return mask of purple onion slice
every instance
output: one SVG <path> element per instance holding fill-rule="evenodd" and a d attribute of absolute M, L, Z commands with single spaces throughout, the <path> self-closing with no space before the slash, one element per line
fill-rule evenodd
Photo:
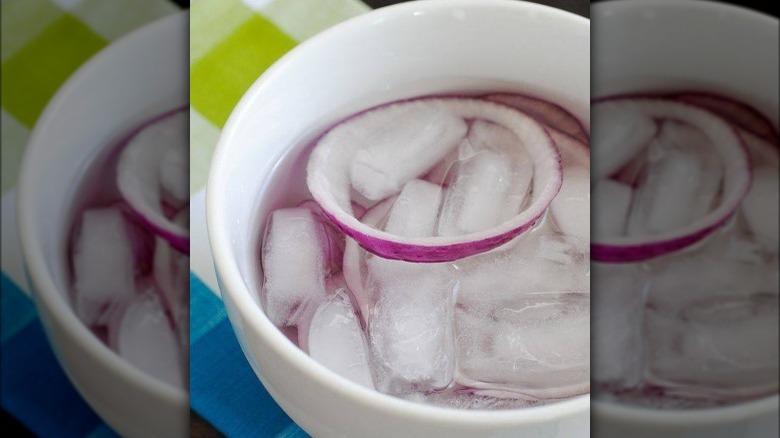
<path fill-rule="evenodd" d="M 188 113 L 184 110 L 178 110 L 162 117 L 145 126 L 130 138 L 119 159 L 117 174 L 117 182 L 120 193 L 137 217 L 157 234 L 179 251 L 189 255 L 189 231 L 180 221 L 175 220 L 176 213 L 188 204 L 187 172 L 188 164 L 187 159 L 188 147 L 186 133 L 188 129 Z"/>
<path fill-rule="evenodd" d="M 547 131 L 535 119 L 507 106 L 476 99 L 456 98 L 427 98 L 387 105 L 371 110 L 337 125 L 321 138 L 312 153 L 307 168 L 307 183 L 312 195 L 328 218 L 347 235 L 367 250 L 384 258 L 417 262 L 437 262 L 450 261 L 488 251 L 508 241 L 534 226 L 543 215 L 560 188 L 562 180 L 561 156 Z M 412 179 L 421 177 L 455 148 L 465 134 L 456 120 L 484 120 L 504 126 L 514 133 L 531 156 L 533 163 L 533 193 L 527 206 L 516 216 L 487 230 L 454 236 L 418 237 L 398 236 L 361 223 L 352 212 L 351 194 L 354 189 L 363 190 L 366 197 L 379 201 L 398 193 L 405 183 Z M 400 157 L 386 150 L 372 155 L 373 142 L 367 140 L 366 132 L 370 133 L 395 129 L 399 123 L 415 123 L 424 119 L 447 125 L 428 132 L 403 133 L 399 138 L 407 137 L 398 154 L 408 154 Z M 409 144 L 421 146 L 412 152 L 416 155 L 409 156 Z M 365 175 L 373 175 L 379 180 L 373 181 Z"/>
<path fill-rule="evenodd" d="M 726 119 L 734 125 L 773 143 L 778 143 L 778 133 L 771 121 L 765 116 L 746 104 L 726 97 L 700 92 L 687 92 L 672 95 L 675 99 L 704 108 Z"/>
<path fill-rule="evenodd" d="M 500 93 L 485 96 L 484 99 L 503 104 L 517 109 L 535 118 L 541 123 L 573 138 L 581 143 L 589 144 L 590 138 L 588 133 L 579 120 L 572 114 L 560 106 L 544 100 L 520 94 Z"/>
<path fill-rule="evenodd" d="M 640 114 L 657 122 L 670 121 L 694 128 L 704 135 L 711 144 L 723 167 L 723 181 L 718 202 L 709 212 L 684 226 L 651 235 L 637 234 L 605 237 L 597 236 L 592 237 L 591 254 L 593 260 L 609 262 L 636 262 L 661 256 L 687 247 L 701 240 L 728 223 L 750 188 L 751 180 L 751 169 L 747 151 L 743 141 L 736 129 L 723 119 L 699 107 L 666 99 L 650 98 L 631 98 L 621 97 L 598 101 L 594 105 L 594 111 L 605 110 L 615 113 L 627 113 Z M 593 150 L 606 145 L 594 142 Z"/>

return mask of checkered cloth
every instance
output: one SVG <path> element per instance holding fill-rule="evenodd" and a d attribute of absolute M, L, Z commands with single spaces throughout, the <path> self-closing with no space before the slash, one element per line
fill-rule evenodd
<path fill-rule="evenodd" d="M 0 386 L 1 407 L 35 434 L 42 437 L 107 437 L 116 435 L 89 407 L 75 390 L 58 364 L 48 344 L 32 303 L 27 294 L 28 287 L 22 265 L 15 220 L 15 187 L 21 159 L 31 130 L 47 103 L 67 78 L 97 52 L 130 31 L 178 10 L 177 5 L 165 0 L 4 0 L 0 6 L 2 14 L 1 80 L 2 120 L 2 173 L 2 292 Z"/>
<path fill-rule="evenodd" d="M 211 156 L 221 129 L 235 106 L 249 86 L 274 62 L 299 42 L 334 24 L 367 11 L 369 7 L 355 0 L 199 0 L 191 4 L 190 73 L 191 105 L 190 109 L 191 149 L 190 161 L 191 211 L 191 335 L 190 378 L 191 405 L 194 410 L 227 436 L 246 436 L 288 438 L 308 436 L 279 407 L 260 383 L 242 353 L 219 298 L 206 234 L 204 191 Z"/>
<path fill-rule="evenodd" d="M 288 438 L 308 436 L 275 403 L 259 382 L 242 353 L 219 298 L 206 232 L 204 189 L 213 150 L 224 123 L 244 92 L 269 66 L 298 43 L 339 22 L 370 9 L 358 0 L 197 0 L 191 2 L 190 60 L 191 100 L 190 112 L 191 270 L 191 324 L 190 387 L 192 408 L 225 435 Z M 45 105 L 67 77 L 96 52 L 126 32 L 177 9 L 165 0 L 2 0 L 2 195 L 2 407 L 40 436 L 99 437 L 114 435 L 79 397 L 58 365 L 47 343 L 30 300 L 25 294 L 26 286 L 18 246 L 14 212 L 14 190 L 19 164 L 29 132 Z"/>
<path fill-rule="evenodd" d="M 293 437 L 308 436 L 280 409 L 258 381 L 241 352 L 218 296 L 205 227 L 204 188 L 211 156 L 220 131 L 234 106 L 253 81 L 269 66 L 299 42 L 332 25 L 369 9 L 357 0 L 197 0 L 191 6 L 191 222 L 191 402 L 193 409 L 227 436 Z M 89 409 L 70 384 L 50 350 L 32 304 L 26 294 L 27 287 L 18 246 L 15 218 L 15 185 L 21 158 L 31 127 L 59 86 L 87 59 L 121 35 L 149 21 L 175 11 L 176 7 L 164 0 L 2 0 L 2 350 L 2 407 L 39 436 L 92 437 L 114 436 L 113 432 Z"/>

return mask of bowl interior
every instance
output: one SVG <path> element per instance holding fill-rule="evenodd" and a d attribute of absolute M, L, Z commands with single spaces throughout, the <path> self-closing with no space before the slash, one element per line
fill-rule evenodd
<path fill-rule="evenodd" d="M 592 68 L 595 73 L 592 92 L 594 98 L 624 93 L 699 90 L 729 96 L 752 104 L 778 127 L 778 20 L 752 11 L 714 2 L 655 0 L 599 2 L 591 9 L 594 23 L 593 44 L 595 48 Z M 616 418 L 684 426 L 698 422 L 712 424 L 730 422 L 778 410 L 778 395 L 733 406 L 685 411 L 662 411 L 598 402 L 593 408 L 600 414 Z"/>
<path fill-rule="evenodd" d="M 526 2 L 495 0 L 476 2 L 466 0 L 434 1 L 408 3 L 372 12 L 337 26 L 304 43 L 279 61 L 252 86 L 234 111 L 224 129 L 212 162 L 207 193 L 207 223 L 221 289 L 226 300 L 234 303 L 239 316 L 231 314 L 231 322 L 240 317 L 249 326 L 237 331 L 261 339 L 286 356 L 297 371 L 321 377 L 327 385 L 377 403 L 399 403 L 416 415 L 433 415 L 445 409 L 414 405 L 355 385 L 321 367 L 290 342 L 261 312 L 259 296 L 259 259 L 257 243 L 269 211 L 309 195 L 304 180 L 305 157 L 301 154 L 323 130 L 353 113 L 384 103 L 422 95 L 471 94 L 495 91 L 515 91 L 542 97 L 570 109 L 586 127 L 589 123 L 589 20 L 558 10 Z M 509 419 L 524 419 L 519 412 L 457 412 L 458 418 L 472 419 L 479 415 L 503 415 Z M 587 409 L 587 395 L 574 401 L 555 404 Z M 251 352 L 245 350 L 252 364 Z"/>
<path fill-rule="evenodd" d="M 103 170 L 101 166 L 121 139 L 144 122 L 161 113 L 188 104 L 188 90 L 186 80 L 186 35 L 181 31 L 187 20 L 187 14 L 176 14 L 130 34 L 90 60 L 60 89 L 38 121 L 26 151 L 20 180 L 19 205 L 19 223 L 24 254 L 39 311 L 53 320 L 58 328 L 67 330 L 69 337 L 86 346 L 103 366 L 109 366 L 163 397 L 184 402 L 186 395 L 182 390 L 163 385 L 120 359 L 81 323 L 71 307 L 69 293 L 71 288 L 68 270 L 68 244 L 71 225 L 80 201 L 77 191 Z M 66 347 L 54 345 L 55 349 Z"/>
<path fill-rule="evenodd" d="M 594 33 L 592 42 L 595 49 L 592 68 L 595 73 L 592 92 L 593 98 L 622 93 L 650 91 L 673 91 L 692 90 L 709 91 L 732 97 L 752 104 L 778 127 L 778 19 L 749 10 L 715 2 L 662 0 L 623 1 L 601 2 L 593 6 Z"/>
<path fill-rule="evenodd" d="M 585 126 L 589 125 L 589 31 L 587 20 L 558 10 L 514 1 L 492 0 L 477 6 L 468 1 L 451 1 L 440 7 L 435 1 L 416 2 L 379 11 L 338 26 L 299 47 L 269 70 L 249 91 L 234 112 L 223 133 L 212 166 L 210 190 L 212 197 L 233 219 L 225 224 L 230 246 L 230 264 L 237 268 L 242 278 L 253 278 L 256 268 L 253 244 L 268 212 L 280 205 L 279 185 L 269 184 L 269 174 L 292 172 L 293 177 L 287 179 L 288 189 L 303 197 L 309 195 L 302 177 L 305 160 L 280 160 L 286 154 L 297 155 L 325 130 L 336 122 L 359 111 L 392 101 L 423 95 L 476 94 L 494 91 L 515 91 L 546 98 L 572 111 Z M 209 229 L 218 234 L 217 225 L 210 222 Z"/>

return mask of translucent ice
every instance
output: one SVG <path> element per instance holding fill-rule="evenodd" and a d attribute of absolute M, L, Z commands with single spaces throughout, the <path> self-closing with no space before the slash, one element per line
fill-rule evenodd
<path fill-rule="evenodd" d="M 458 302 L 469 305 L 476 305 L 485 300 L 508 299 L 530 293 L 589 293 L 590 281 L 589 241 L 561 235 L 553 232 L 548 228 L 541 228 L 525 234 L 523 238 L 493 252 L 463 260 L 458 262 L 460 287 Z"/>
<path fill-rule="evenodd" d="M 669 387 L 672 392 L 684 395 L 705 397 L 730 396 L 757 396 L 774 393 L 778 388 L 778 312 L 778 297 L 776 293 L 760 293 L 749 296 L 730 295 L 714 290 L 711 296 L 693 301 L 678 311 L 666 308 L 654 309 L 648 313 L 646 330 L 648 334 L 648 382 Z"/>
<path fill-rule="evenodd" d="M 321 234 L 321 225 L 308 208 L 289 208 L 274 211 L 267 230 L 262 253 L 262 263 L 264 278 L 264 308 L 270 320 L 276 325 L 285 326 L 295 325 L 300 318 L 306 303 L 312 299 L 319 299 L 325 295 L 325 262 L 322 249 L 324 245 Z"/>
<path fill-rule="evenodd" d="M 440 161 L 425 175 L 424 179 L 435 184 L 446 186 L 450 185 L 454 179 L 455 173 L 452 169 L 456 166 L 457 162 L 461 159 L 461 148 L 459 147 L 452 151 Z"/>
<path fill-rule="evenodd" d="M 644 148 L 656 134 L 657 128 L 653 120 L 636 111 L 619 104 L 610 103 L 605 105 L 595 105 L 592 109 L 592 127 L 593 125 L 591 148 L 594 179 L 603 179 L 612 175 L 626 164 Z"/>
<path fill-rule="evenodd" d="M 189 296 L 188 292 L 189 282 L 189 259 L 184 255 L 174 250 L 164 239 L 157 237 L 155 242 L 154 265 L 153 275 L 155 284 L 161 298 L 163 305 L 171 315 L 176 329 L 184 345 L 188 345 L 189 325 Z"/>
<path fill-rule="evenodd" d="M 438 234 L 447 236 L 471 233 L 488 229 L 499 224 L 507 219 L 505 211 L 507 199 L 512 185 L 513 173 L 511 160 L 503 154 L 487 150 L 482 150 L 470 158 L 459 163 L 454 183 L 446 191 L 438 228 Z"/>
<path fill-rule="evenodd" d="M 462 119 L 437 106 L 424 102 L 400 107 L 390 107 L 351 122 L 349 135 L 344 136 L 360 145 L 352 161 L 350 168 L 351 181 L 354 188 L 369 200 L 377 201 L 399 192 L 408 181 L 421 176 L 455 148 L 466 134 L 467 126 Z"/>
<path fill-rule="evenodd" d="M 718 163 L 710 163 L 712 154 L 706 152 L 707 139 L 698 130 L 671 122 L 666 122 L 658 138 L 653 141 L 649 147 L 649 156 L 645 171 L 645 175 L 635 193 L 628 224 L 628 235 L 657 234 L 681 228 L 700 218 L 708 211 L 720 184 L 721 168 Z"/>
<path fill-rule="evenodd" d="M 605 179 L 597 182 L 593 189 L 593 200 L 592 205 L 594 221 L 593 222 L 593 233 L 595 237 L 602 238 L 620 236 L 624 235 L 633 193 L 633 189 L 629 186 L 616 181 Z"/>
<path fill-rule="evenodd" d="M 112 207 L 86 210 L 83 214 L 80 229 L 75 246 L 73 260 L 75 283 L 75 311 L 88 326 L 96 323 L 102 313 L 111 302 L 119 298 L 132 296 L 135 290 L 133 246 L 130 240 L 124 216 L 119 208 Z"/>
<path fill-rule="evenodd" d="M 444 268 L 428 264 L 424 270 L 413 264 L 375 258 L 368 260 L 371 271 L 372 296 L 376 299 L 369 318 L 369 339 L 378 385 L 381 390 L 392 393 L 404 393 L 414 390 L 444 389 L 452 380 L 455 360 L 452 330 L 453 309 L 457 283 L 444 273 Z"/>
<path fill-rule="evenodd" d="M 185 383 L 183 379 L 179 343 L 161 304 L 155 296 L 147 293 L 135 299 L 125 312 L 118 332 L 117 349 L 119 355 L 146 373 L 177 387 L 184 387 Z"/>
<path fill-rule="evenodd" d="M 590 172 L 584 167 L 575 166 L 564 169 L 563 182 L 559 192 L 550 205 L 550 211 L 557 226 L 564 234 L 585 240 L 590 240 Z"/>
<path fill-rule="evenodd" d="M 659 141 L 666 144 L 666 147 L 675 147 L 679 149 L 687 149 L 694 152 L 698 155 L 699 166 L 702 168 L 701 177 L 696 195 L 689 206 L 687 206 L 691 220 L 695 220 L 704 216 L 713 208 L 721 186 L 724 170 L 720 157 L 714 151 L 711 141 L 699 129 L 673 121 L 665 121 L 661 127 L 659 134 Z"/>
<path fill-rule="evenodd" d="M 648 298 L 649 303 L 645 321 L 648 357 L 648 382 L 668 388 L 669 393 L 687 397 L 753 397 L 777 391 L 778 343 L 778 293 L 777 254 L 770 255 L 749 235 L 741 233 L 739 227 L 733 226 L 716 234 L 693 250 L 677 254 L 652 264 L 653 279 Z"/>
<path fill-rule="evenodd" d="M 743 202 L 741 211 L 748 224 L 751 231 L 768 250 L 777 250 L 780 245 L 779 231 L 780 227 L 780 220 L 778 216 L 780 209 L 780 194 L 778 190 L 778 167 L 757 167 L 754 172 L 752 185 L 750 191 Z"/>
<path fill-rule="evenodd" d="M 468 308 L 459 306 L 456 310 L 457 371 L 455 381 L 462 385 L 476 388 L 514 392 L 540 398 L 561 398 L 589 392 L 590 336 L 589 300 L 587 295 L 577 294 L 528 294 L 518 296 L 512 299 L 485 303 L 479 308 Z"/>
<path fill-rule="evenodd" d="M 307 345 L 301 345 L 309 354 L 313 358 L 326 367 L 348 379 L 370 388 L 374 387 L 369 364 L 369 356 L 367 342 L 360 323 L 346 290 L 340 289 L 320 305 L 315 312 L 308 328 Z"/>
<path fill-rule="evenodd" d="M 368 291 L 364 284 L 367 269 L 364 251 L 352 238 L 347 238 L 344 254 L 343 263 L 343 274 L 345 282 L 356 301 L 356 305 L 363 320 L 367 324 L 370 305 L 370 299 Z"/>
<path fill-rule="evenodd" d="M 434 235 L 442 193 L 441 189 L 438 185 L 422 180 L 416 179 L 408 182 L 395 200 L 389 214 L 385 227 L 385 231 L 402 236 L 415 237 L 422 237 Z"/>
<path fill-rule="evenodd" d="M 613 388 L 628 388 L 635 387 L 641 383 L 644 376 L 644 355 L 643 320 L 650 278 L 647 270 L 638 265 L 620 265 L 592 263 L 592 285 L 591 318 L 594 331 L 591 353 L 593 367 L 592 372 L 593 379 L 601 384 L 606 384 Z"/>
<path fill-rule="evenodd" d="M 471 124 L 468 136 L 468 143 L 474 149 L 473 154 L 481 150 L 490 150 L 498 152 L 510 158 L 512 167 L 512 181 L 504 201 L 504 221 L 519 213 L 531 188 L 533 173 L 533 166 L 530 155 L 525 149 L 517 136 L 510 130 L 500 125 L 482 120 L 476 120 Z M 462 155 L 460 159 L 468 159 L 469 155 Z"/>
<path fill-rule="evenodd" d="M 318 237 L 321 243 L 322 256 L 324 261 L 326 274 L 335 274 L 342 270 L 343 253 L 346 245 L 344 234 L 332 225 L 319 205 L 314 200 L 306 200 L 296 207 L 309 209 L 318 223 Z M 356 204 L 353 207 L 356 214 L 360 211 L 360 206 Z"/>
<path fill-rule="evenodd" d="M 776 269 L 768 269 L 767 266 L 777 266 L 777 256 L 769 260 L 760 244 L 733 229 L 717 233 L 691 251 L 682 252 L 651 264 L 652 282 L 648 298 L 653 308 L 664 308 L 670 311 L 678 311 L 692 302 L 719 294 L 746 296 L 764 292 L 778 293 L 778 274 Z"/>

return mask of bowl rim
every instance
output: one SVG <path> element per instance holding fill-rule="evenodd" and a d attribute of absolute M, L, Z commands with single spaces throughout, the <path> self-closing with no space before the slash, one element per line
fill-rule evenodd
<path fill-rule="evenodd" d="M 189 15 L 188 10 L 170 14 L 141 27 L 114 41 L 89 59 L 74 72 L 57 91 L 53 98 L 49 101 L 32 130 L 23 158 L 16 191 L 18 230 L 27 277 L 32 287 L 32 296 L 39 314 L 45 314 L 54 321 L 54 327 L 63 331 L 79 348 L 88 352 L 93 364 L 99 364 L 112 371 L 115 376 L 168 404 L 184 406 L 188 404 L 188 391 L 159 380 L 145 373 L 122 358 L 96 337 L 78 317 L 70 303 L 59 290 L 47 266 L 41 240 L 33 225 L 35 221 L 26 219 L 33 217 L 39 203 L 35 188 L 38 172 L 38 163 L 34 156 L 50 147 L 50 141 L 46 142 L 50 127 L 62 112 L 68 111 L 68 103 L 84 96 L 83 90 L 89 87 L 90 80 L 96 71 L 111 61 L 116 52 L 138 53 L 136 47 L 148 48 L 150 43 L 155 45 L 166 29 L 188 23 Z M 67 367 L 63 367 L 71 382 L 82 392 L 80 384 L 71 379 Z M 166 33 L 164 40 L 171 41 Z"/>
<path fill-rule="evenodd" d="M 715 11 L 740 15 L 742 18 L 762 21 L 766 25 L 777 25 L 780 19 L 759 11 L 744 6 L 716 1 L 708 0 L 607 0 L 597 2 L 592 5 L 591 17 L 617 12 L 632 11 L 636 8 L 646 8 L 651 7 L 657 10 L 662 9 L 672 10 L 676 11 L 682 8 L 687 8 L 700 11 L 710 12 Z"/>
<path fill-rule="evenodd" d="M 590 21 L 586 18 L 562 10 L 531 2 L 512 0 L 483 0 L 479 2 L 468 0 L 420 0 L 381 8 L 356 17 L 334 26 L 300 44 L 280 59 L 259 78 L 251 86 L 234 109 L 222 131 L 212 159 L 206 191 L 207 228 L 221 291 L 234 305 L 244 324 L 284 361 L 322 386 L 358 404 L 399 417 L 410 418 L 420 422 L 444 422 L 455 426 L 496 428 L 543 423 L 588 412 L 590 405 L 590 393 L 550 404 L 519 409 L 490 411 L 470 410 L 433 406 L 400 399 L 354 383 L 321 365 L 298 348 L 275 327 L 252 298 L 233 257 L 226 225 L 227 217 L 222 206 L 227 181 L 222 176 L 232 142 L 245 113 L 255 104 L 268 82 L 281 75 L 302 52 L 315 51 L 322 45 L 327 45 L 334 35 L 359 31 L 378 19 L 395 18 L 456 7 L 466 9 L 479 8 L 530 12 L 563 22 L 570 26 L 589 29 Z"/>
<path fill-rule="evenodd" d="M 774 394 L 746 402 L 730 405 L 699 409 L 692 409 L 680 411 L 664 410 L 620 404 L 593 398 L 593 413 L 623 421 L 642 422 L 682 427 L 694 424 L 716 424 L 747 419 L 762 414 L 777 412 L 780 405 L 780 395 Z M 772 26 L 776 28 L 780 22 L 777 18 L 746 7 L 713 1 L 691 0 L 609 0 L 592 4 L 591 17 L 607 18 L 613 13 L 633 13 L 638 10 L 645 12 L 649 9 L 673 11 L 684 9 L 710 13 L 714 11 L 734 15 L 744 20 L 753 20 L 757 26 Z"/>
<path fill-rule="evenodd" d="M 699 409 L 675 410 L 663 410 L 619 404 L 614 402 L 605 401 L 594 398 L 592 402 L 592 408 L 594 413 L 609 419 L 632 422 L 636 424 L 661 424 L 674 427 L 686 427 L 704 425 L 709 426 L 753 419 L 758 416 L 777 412 L 780 405 L 780 397 L 776 394 L 757 399 L 732 405 L 729 405 Z"/>

